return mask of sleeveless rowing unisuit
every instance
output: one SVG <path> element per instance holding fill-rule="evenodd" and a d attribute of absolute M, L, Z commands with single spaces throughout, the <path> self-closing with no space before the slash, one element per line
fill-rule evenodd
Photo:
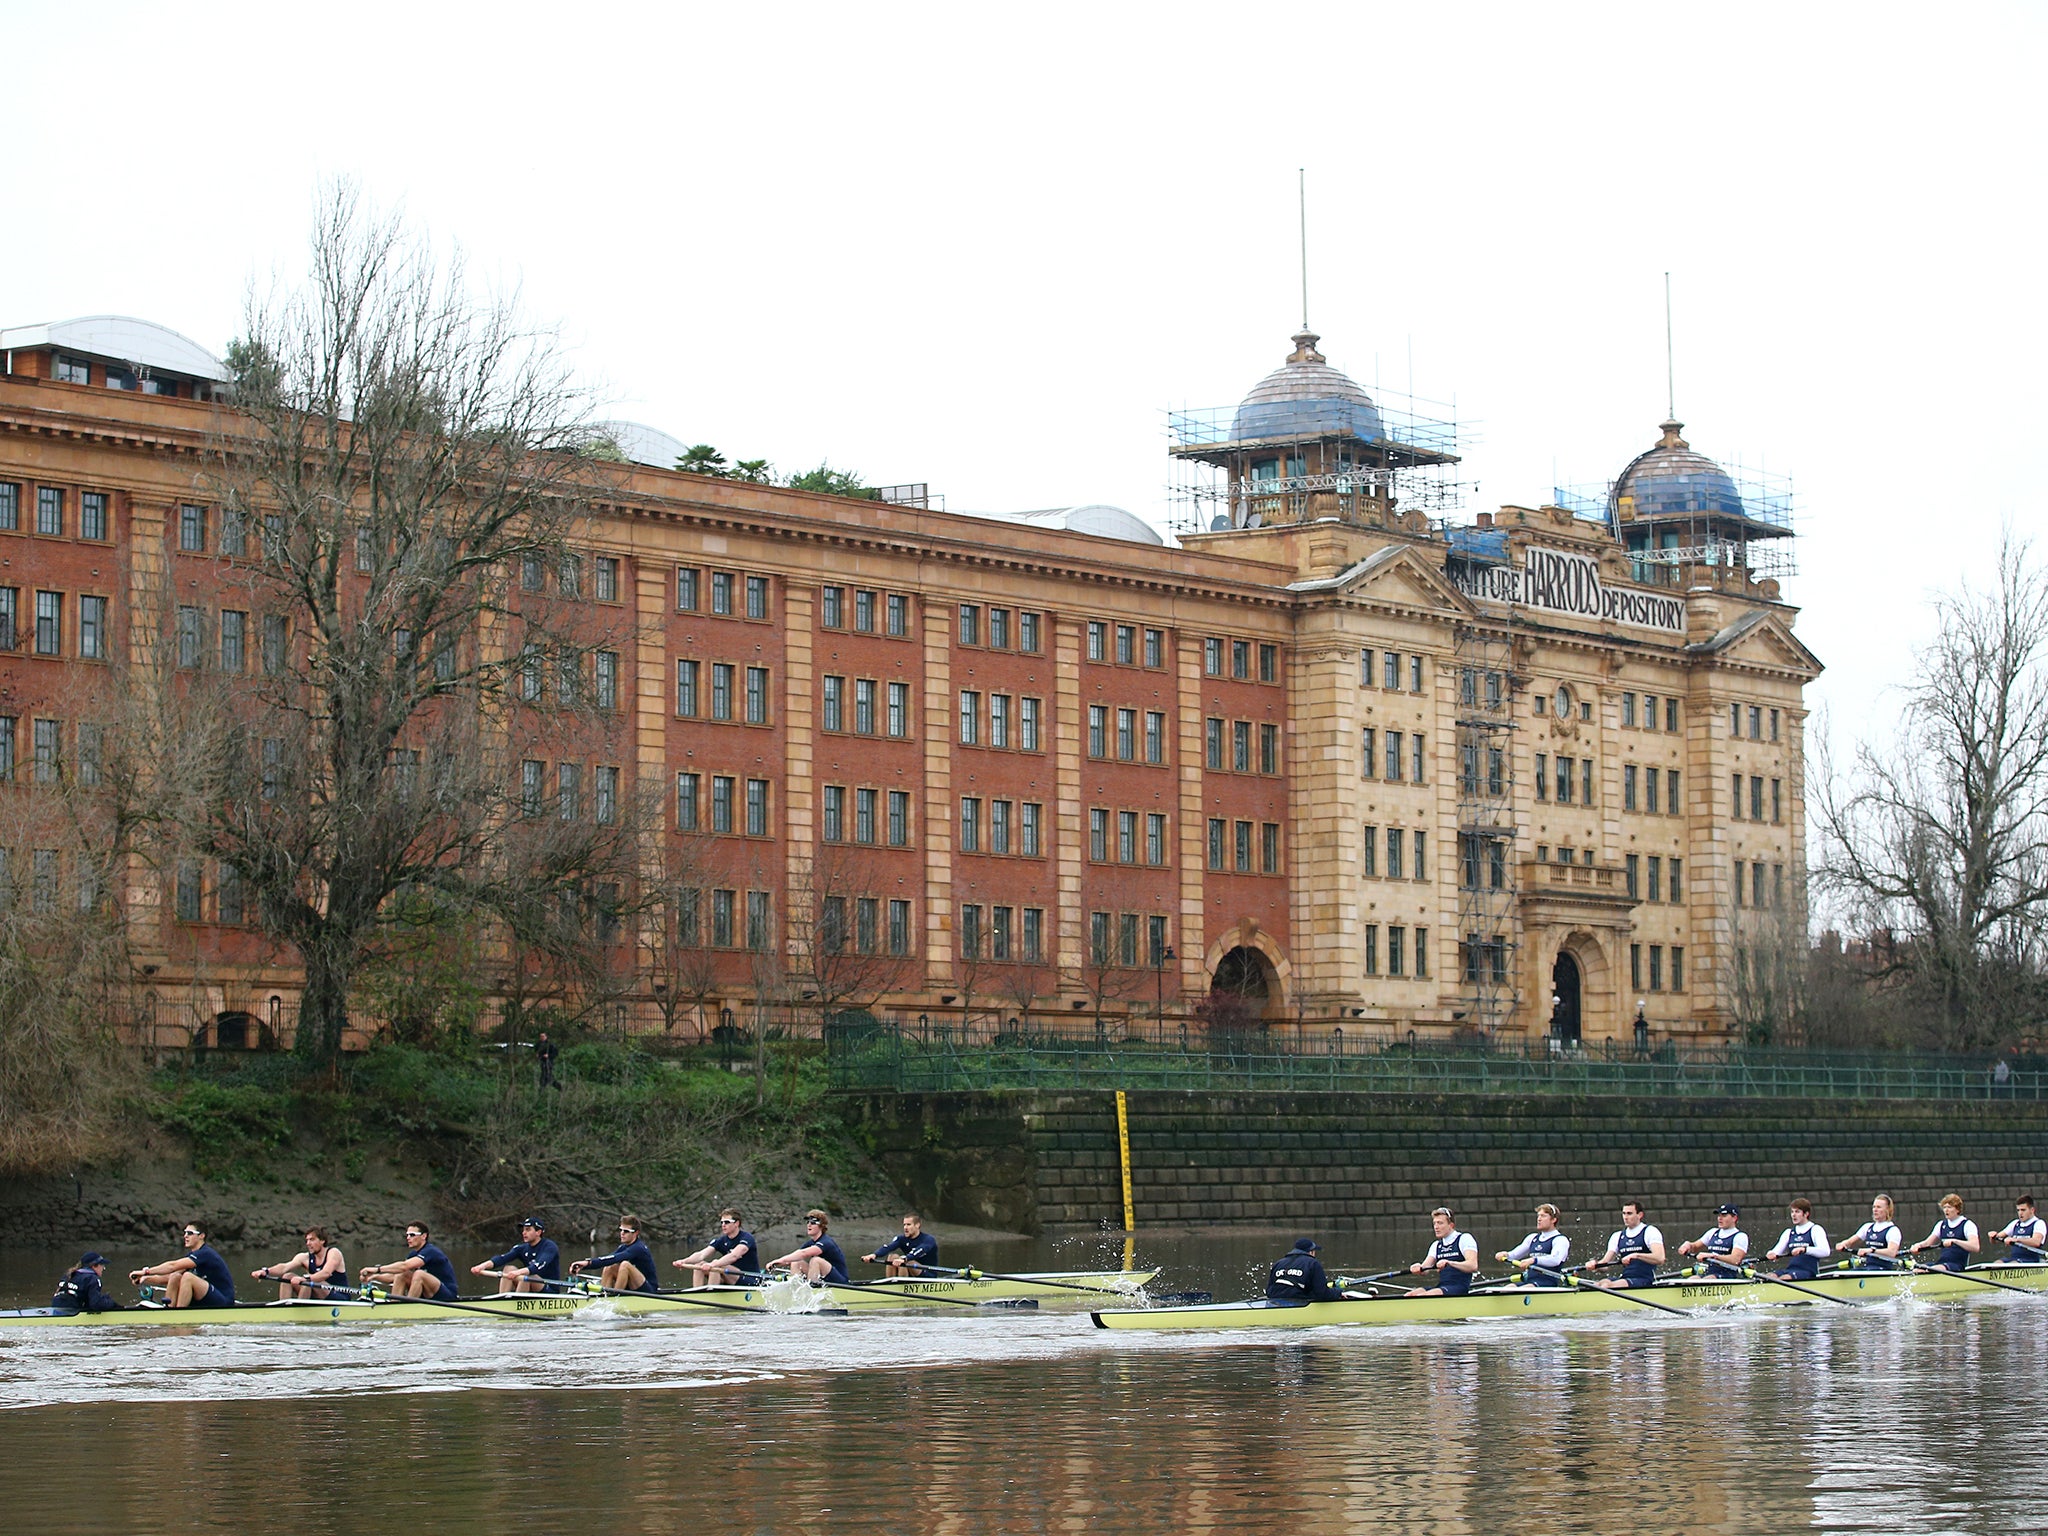
<path fill-rule="evenodd" d="M 2007 1261 L 2012 1263 L 2039 1264 L 2044 1262 L 2044 1254 L 2040 1249 L 2019 1245 L 2011 1245 L 2007 1255 Z M 2039 1237 L 2043 1230 L 2041 1217 L 2024 1220 L 2015 1220 L 2008 1230 L 2011 1236 Z"/>
<path fill-rule="evenodd" d="M 1450 1234 L 1434 1241 L 1430 1256 L 1439 1263 L 1436 1272 L 1437 1286 L 1446 1296 L 1467 1294 L 1470 1288 L 1472 1276 L 1464 1270 L 1446 1267 L 1450 1262 L 1463 1260 L 1465 1235 L 1455 1229 Z"/>

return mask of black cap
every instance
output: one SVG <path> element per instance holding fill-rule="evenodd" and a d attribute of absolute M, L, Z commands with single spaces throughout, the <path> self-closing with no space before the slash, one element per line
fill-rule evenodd
<path fill-rule="evenodd" d="M 1297 1238 L 1293 1246 L 1293 1251 L 1299 1251 L 1308 1252 L 1319 1251 L 1319 1245 L 1312 1239 L 1307 1237 Z"/>
<path fill-rule="evenodd" d="M 1723 1215 L 1739 1216 L 1740 1212 L 1737 1204 L 1730 1202 L 1719 1205 L 1715 1211 L 1717 1217 Z"/>
<path fill-rule="evenodd" d="M 545 1231 L 545 1223 L 540 1217 L 530 1215 L 522 1219 L 520 1226 L 523 1228 L 529 1227 Z"/>
<path fill-rule="evenodd" d="M 88 1251 L 81 1258 L 78 1267 L 89 1268 L 105 1264 L 108 1262 L 104 1256 L 96 1251 Z"/>

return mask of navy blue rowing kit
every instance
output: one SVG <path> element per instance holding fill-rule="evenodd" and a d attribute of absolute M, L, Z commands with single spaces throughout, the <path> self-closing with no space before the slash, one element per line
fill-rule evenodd
<path fill-rule="evenodd" d="M 1830 1256 L 1832 1251 L 1825 1229 L 1816 1223 L 1808 1222 L 1785 1229 L 1772 1251 L 1773 1256 L 1783 1257 L 1782 1277 L 1798 1281 L 1808 1281 L 1818 1277 L 1819 1261 Z M 1803 1248 L 1804 1252 L 1792 1253 L 1794 1247 Z"/>
<path fill-rule="evenodd" d="M 1738 1229 L 1723 1230 L 1717 1226 L 1703 1234 L 1700 1243 L 1704 1251 L 1700 1256 L 1708 1265 L 1709 1274 L 1727 1277 L 1739 1273 L 1737 1265 L 1729 1258 L 1739 1248 L 1746 1256 L 1750 1245 L 1747 1235 Z"/>
<path fill-rule="evenodd" d="M 1930 1241 L 1939 1241 L 1941 1245 L 1934 1262 L 1937 1267 L 1958 1271 L 1966 1268 L 1972 1251 L 1962 1246 L 1963 1242 L 1979 1238 L 1975 1222 L 1966 1217 L 1959 1217 L 1952 1221 L 1945 1218 L 1939 1221 L 1930 1236 Z"/>
<path fill-rule="evenodd" d="M 434 1277 L 441 1284 L 435 1299 L 459 1299 L 455 1271 L 451 1262 L 443 1251 L 431 1242 L 427 1242 L 407 1257 L 422 1260 L 419 1267 L 425 1273 Z"/>
<path fill-rule="evenodd" d="M 2048 1260 L 2041 1249 L 2012 1243 L 2006 1256 L 2008 1263 L 2038 1264 Z M 2042 1220 L 2038 1216 L 2024 1220 L 2016 1219 L 2007 1230 L 2007 1237 L 2042 1237 L 2044 1230 Z"/>
<path fill-rule="evenodd" d="M 89 1266 L 72 1269 L 59 1284 L 51 1302 L 52 1310 L 68 1312 L 102 1312 L 124 1309 L 105 1291 L 99 1274 Z"/>
<path fill-rule="evenodd" d="M 1875 1251 L 1903 1241 L 1903 1235 L 1894 1223 L 1871 1221 L 1859 1228 L 1854 1237 L 1862 1240 L 1862 1245 L 1854 1253 L 1854 1266 L 1863 1269 L 1887 1271 L 1901 1268 L 1899 1259 L 1886 1257 Z"/>
<path fill-rule="evenodd" d="M 636 1236 L 631 1241 L 620 1244 L 611 1255 L 590 1260 L 585 1268 L 607 1269 L 619 1264 L 632 1264 L 643 1277 L 643 1283 L 637 1288 L 650 1293 L 659 1289 L 655 1274 L 655 1262 L 650 1249 L 644 1240 Z"/>
<path fill-rule="evenodd" d="M 829 1266 L 828 1272 L 824 1278 L 826 1282 L 850 1283 L 846 1257 L 840 1245 L 829 1235 L 822 1233 L 813 1245 L 817 1248 L 820 1256 L 826 1260 Z"/>
<path fill-rule="evenodd" d="M 936 1265 L 938 1260 L 938 1244 L 931 1234 L 920 1232 L 916 1237 L 900 1234 L 888 1244 L 876 1250 L 873 1256 L 876 1261 L 887 1261 L 893 1255 L 900 1254 L 904 1264 L 914 1268 L 929 1268 Z"/>
<path fill-rule="evenodd" d="M 1656 1278 L 1655 1265 L 1645 1256 L 1654 1248 L 1663 1248 L 1661 1232 L 1655 1226 L 1645 1223 L 1633 1228 L 1625 1228 L 1615 1233 L 1610 1242 L 1607 1258 L 1622 1261 L 1621 1276 L 1630 1288 L 1654 1285 Z"/>
<path fill-rule="evenodd" d="M 1469 1292 L 1473 1277 L 1472 1272 L 1448 1267 L 1452 1261 L 1476 1259 L 1476 1244 L 1470 1235 L 1455 1230 L 1434 1241 L 1424 1262 L 1436 1261 L 1436 1287 L 1446 1296 L 1464 1295 Z"/>
<path fill-rule="evenodd" d="M 492 1267 L 498 1269 L 523 1268 L 531 1278 L 550 1281 L 559 1281 L 561 1277 L 559 1249 L 553 1241 L 544 1237 L 538 1243 L 530 1244 L 523 1241 L 491 1260 Z"/>
<path fill-rule="evenodd" d="M 742 1230 L 731 1236 L 720 1236 L 712 1240 L 709 1246 L 711 1253 L 720 1258 L 741 1254 L 735 1259 L 740 1271 L 748 1273 L 758 1272 L 761 1267 L 758 1243 L 754 1235 L 748 1231 Z"/>
<path fill-rule="evenodd" d="M 1342 1293 L 1331 1285 L 1320 1261 L 1311 1250 L 1294 1249 L 1269 1266 L 1266 1289 L 1267 1299 L 1283 1301 L 1331 1301 L 1343 1299 Z"/>
<path fill-rule="evenodd" d="M 1555 1229 L 1549 1232 L 1532 1232 L 1508 1254 L 1510 1261 L 1526 1259 L 1530 1262 L 1523 1278 L 1536 1285 L 1555 1286 L 1562 1284 L 1559 1273 L 1569 1261 L 1570 1238 Z"/>
<path fill-rule="evenodd" d="M 233 1306 L 235 1302 L 233 1277 L 221 1256 L 207 1244 L 203 1244 L 186 1255 L 192 1262 L 193 1273 L 207 1284 L 209 1293 L 194 1304 L 205 1306 Z"/>

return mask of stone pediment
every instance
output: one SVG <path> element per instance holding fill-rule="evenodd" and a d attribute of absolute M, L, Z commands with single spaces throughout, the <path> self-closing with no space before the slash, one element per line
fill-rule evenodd
<path fill-rule="evenodd" d="M 1413 546 L 1393 543 L 1331 578 L 1293 583 L 1289 590 L 1304 596 L 1342 596 L 1391 606 L 1435 612 L 1449 611 L 1472 613 L 1471 602 L 1455 587 L 1439 567 Z"/>
<path fill-rule="evenodd" d="M 1688 645 L 1687 654 L 1717 662 L 1793 672 L 1809 681 L 1825 670 L 1817 657 L 1796 638 L 1779 614 L 1763 609 L 1750 612 L 1705 641 Z"/>

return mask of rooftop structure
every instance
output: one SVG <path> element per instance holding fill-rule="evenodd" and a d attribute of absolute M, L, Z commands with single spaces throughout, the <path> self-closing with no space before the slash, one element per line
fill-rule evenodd
<path fill-rule="evenodd" d="M 119 315 L 98 315 L 0 329 L 0 354 L 5 373 L 153 394 L 207 399 L 230 380 L 224 362 L 179 332 L 146 320 Z"/>

